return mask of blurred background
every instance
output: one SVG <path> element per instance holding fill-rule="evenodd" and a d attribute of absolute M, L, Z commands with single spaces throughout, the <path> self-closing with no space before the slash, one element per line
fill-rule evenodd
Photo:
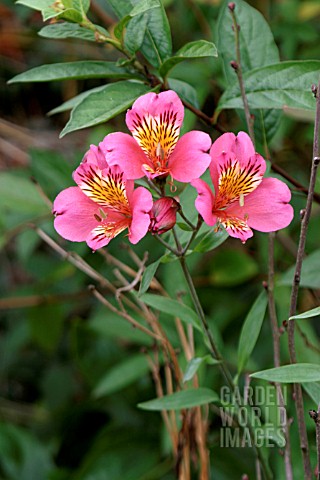
<path fill-rule="evenodd" d="M 39 226 L 67 252 L 71 250 L 82 256 L 92 267 L 115 284 L 114 265 L 98 252 L 93 255 L 85 244 L 71 244 L 58 237 L 53 228 L 50 203 L 61 190 L 73 184 L 71 175 L 91 143 L 98 143 L 108 133 L 115 130 L 126 131 L 123 114 L 105 125 L 72 133 L 59 140 L 59 134 L 68 119 L 68 112 L 52 114 L 52 110 L 82 91 L 104 84 L 102 80 L 76 80 L 6 85 L 10 78 L 35 66 L 67 61 L 115 59 L 112 49 L 75 39 L 51 40 L 37 35 L 43 23 L 39 13 L 7 0 L 2 0 L 0 7 L 1 110 L 0 127 L 0 291 L 0 480 L 172 480 L 174 476 L 169 444 L 159 414 L 137 410 L 137 403 L 156 397 L 151 374 L 141 352 L 152 348 L 150 340 L 96 301 L 88 290 L 88 285 L 94 282 L 40 238 L 34 227 Z M 243 319 L 260 291 L 267 272 L 267 236 L 257 233 L 245 246 L 230 238 L 217 250 L 193 256 L 191 263 L 194 280 L 209 320 L 232 367 L 236 364 L 236 348 Z M 266 17 L 280 51 L 280 60 L 319 59 L 320 7 L 319 1 L 277 0 L 248 2 Z M 283 116 L 269 147 L 274 162 L 303 185 L 307 187 L 312 154 L 313 120 L 293 111 Z M 165 6 L 172 29 L 174 51 L 189 41 L 203 38 L 214 42 L 220 0 L 165 0 Z M 299 211 L 305 206 L 305 194 L 293 186 L 294 223 L 276 237 L 276 263 L 278 283 L 276 294 L 279 320 L 286 320 L 288 313 L 290 276 L 287 272 L 293 265 L 299 231 Z M 177 65 L 174 76 L 189 82 L 196 88 L 204 112 L 211 115 L 226 84 L 219 60 L 205 60 Z M 254 479 L 252 452 L 246 449 L 223 449 L 219 447 L 219 417 L 212 411 L 208 445 L 212 456 L 212 479 L 240 479 L 244 472 Z M 307 251 L 311 259 L 306 269 L 299 304 L 302 311 L 319 305 L 320 283 L 319 216 L 320 180 L 307 240 Z M 319 324 L 316 320 L 299 324 L 297 340 L 298 354 L 303 361 L 319 362 Z M 273 360 L 270 327 L 265 322 L 248 371 L 272 367 Z M 175 263 L 167 263 L 158 268 L 158 279 L 173 298 L 183 293 L 184 283 Z M 96 23 L 111 29 L 116 19 L 106 1 L 94 0 L 89 16 Z M 135 260 L 122 238 L 116 238 L 107 249 L 110 255 L 137 270 Z M 150 262 L 158 258 L 164 249 L 151 237 L 146 237 L 134 250 L 140 259 L 147 250 Z M 228 131 L 246 129 L 233 110 L 222 114 L 219 121 Z M 216 371 L 204 369 L 200 376 L 201 384 L 219 390 L 220 378 Z M 205 130 L 215 139 L 218 133 L 199 123 L 194 115 L 187 111 L 184 129 L 197 128 Z M 171 320 L 163 315 L 162 322 L 173 344 L 178 344 Z M 274 457 L 275 478 L 281 478 L 279 461 Z M 313 400 L 306 395 L 306 409 L 314 407 Z M 286 363 L 286 334 L 281 339 Z M 293 434 L 293 447 L 298 450 L 297 434 Z M 312 436 L 314 425 L 310 422 L 309 428 Z M 277 447 L 271 455 L 277 456 Z"/>

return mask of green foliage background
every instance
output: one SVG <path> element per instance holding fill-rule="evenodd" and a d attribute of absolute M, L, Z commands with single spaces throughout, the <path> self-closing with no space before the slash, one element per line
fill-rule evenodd
<path fill-rule="evenodd" d="M 159 412 L 141 410 L 136 406 L 155 397 L 155 389 L 144 352 L 152 348 L 151 340 L 97 302 L 87 289 L 93 281 L 41 241 L 33 226 L 39 226 L 66 250 L 80 255 L 103 276 L 115 283 L 112 266 L 97 252 L 93 255 L 85 244 L 71 244 L 60 239 L 53 228 L 50 208 L 39 191 L 38 184 L 52 202 L 58 192 L 72 184 L 71 175 L 91 143 L 96 143 L 111 131 L 125 130 L 123 113 L 140 94 L 150 90 L 135 72 L 135 84 L 127 80 L 133 76 L 131 63 L 119 62 L 114 49 L 94 43 L 94 32 L 79 30 L 77 23 L 68 23 L 57 33 L 57 24 L 43 26 L 40 14 L 27 8 L 29 0 L 20 5 L 4 2 L 3 7 L 9 18 L 14 19 L 15 35 L 3 55 L 1 99 L 4 120 L 27 128 L 32 138 L 37 137 L 37 130 L 51 132 L 50 139 L 70 133 L 46 148 L 46 138 L 34 141 L 23 164 L 10 163 L 3 156 L 0 180 L 1 310 L 0 333 L 0 478 L 4 480 L 169 480 L 175 478 L 169 443 Z M 307 187 L 312 148 L 314 103 L 310 88 L 319 75 L 319 2 L 280 1 L 260 1 L 250 2 L 263 16 L 245 14 L 238 19 L 247 42 L 243 44 L 242 57 L 249 102 L 254 109 L 258 150 L 263 154 L 266 139 L 274 162 L 303 185 Z M 229 131 L 246 130 L 235 75 L 229 64 L 233 57 L 233 37 L 226 5 L 219 1 L 191 0 L 163 1 L 168 20 L 157 6 L 147 14 L 140 8 L 136 13 L 126 1 L 99 1 L 100 8 L 112 19 L 125 17 L 116 28 L 120 36 L 126 27 L 125 43 L 130 53 L 140 50 L 149 61 L 150 69 L 165 77 L 169 72 L 168 84 L 185 100 L 208 115 L 221 111 L 218 121 Z M 230 237 L 217 249 L 213 237 L 204 236 L 189 259 L 189 265 L 210 325 L 234 374 L 257 372 L 273 367 L 271 330 L 264 310 L 250 318 L 249 312 L 256 299 L 264 297 L 262 284 L 267 274 L 267 235 L 257 233 L 245 246 Z M 280 322 L 287 320 L 292 270 L 300 225 L 299 212 L 305 205 L 305 195 L 293 186 L 294 221 L 291 226 L 279 234 L 276 246 L 276 305 Z M 212 478 L 219 480 L 240 478 L 244 472 L 254 479 L 253 451 L 241 448 L 221 448 L 219 442 L 220 418 L 212 407 L 208 445 L 212 460 Z M 308 237 L 298 310 L 302 312 L 318 306 L 320 286 L 319 205 L 315 202 Z M 298 322 L 297 349 L 299 363 L 319 364 L 319 316 Z M 185 305 L 192 307 L 183 277 L 176 262 L 159 263 L 156 275 L 173 300 L 182 293 Z M 159 310 L 161 321 L 175 348 L 180 346 L 173 324 L 174 305 L 167 311 L 151 297 L 152 291 L 142 297 L 146 303 Z M 222 384 L 216 366 L 204 361 L 198 367 L 201 387 L 219 391 Z M 134 248 L 140 259 L 147 250 L 150 264 L 163 256 L 163 247 L 148 236 Z M 135 269 L 134 263 L 123 238 L 115 238 L 107 249 L 113 256 Z M 295 422 L 291 427 L 295 478 L 303 477 Z M 305 409 L 315 408 L 320 398 L 320 383 L 306 384 Z M 284 479 L 282 459 L 276 446 L 268 450 L 274 478 Z M 214 129 L 202 124 L 192 112 L 186 111 L 184 129 L 204 129 L 215 139 L 218 135 Z M 196 332 L 197 357 L 205 357 L 208 353 L 200 333 Z M 312 458 L 315 464 L 314 423 L 308 421 Z M 289 363 L 285 332 L 280 339 L 284 363 Z M 190 187 L 181 197 L 185 205 L 192 205 L 194 193 Z M 79 11 L 70 6 L 69 19 L 78 21 Z M 97 25 L 101 19 L 96 9 L 88 17 Z M 249 334 L 241 331 L 246 317 Z M 289 402 L 289 415 L 294 416 L 294 405 Z M 99 27 L 100 34 L 108 37 L 107 29 Z M 59 115 L 44 117 L 52 109 Z M 19 74 L 9 87 L 5 82 Z M 210 42 L 217 44 L 218 59 L 213 48 Z M 78 2 L 84 12 L 88 5 Z M 186 49 L 184 44 L 198 41 Z M 15 145 L 18 135 L 10 137 Z M 256 339 L 250 347 L 251 334 Z M 67 113 L 73 107 L 70 120 Z M 186 309 L 186 321 L 191 321 Z"/>

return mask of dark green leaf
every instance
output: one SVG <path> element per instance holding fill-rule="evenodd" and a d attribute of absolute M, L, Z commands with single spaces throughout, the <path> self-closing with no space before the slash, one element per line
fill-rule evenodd
<path fill-rule="evenodd" d="M 147 29 L 141 49 L 142 53 L 149 62 L 155 67 L 160 67 L 163 62 L 172 54 L 172 44 L 170 26 L 164 9 L 160 0 L 157 0 L 158 8 L 154 8 L 150 11 Z"/>
<path fill-rule="evenodd" d="M 133 78 L 135 75 L 127 69 L 119 67 L 113 62 L 97 61 L 76 61 L 78 62 L 64 63 L 60 63 L 48 65 L 44 65 L 37 67 L 13 77 L 8 83 L 29 82 L 36 82 L 53 81 L 69 79 L 105 78 Z"/>
<path fill-rule="evenodd" d="M 248 101 L 250 106 L 254 108 L 271 109 L 282 109 L 286 106 L 311 110 L 315 110 L 315 100 L 310 87 L 313 83 L 317 83 L 320 73 L 320 61 L 313 60 L 309 61 L 290 61 L 272 65 L 250 71 L 244 75 L 244 79 Z M 242 98 L 238 84 L 234 84 L 226 90 L 220 99 L 216 113 L 224 109 L 233 108 L 243 108 Z"/>
<path fill-rule="evenodd" d="M 179 318 L 184 322 L 192 324 L 196 329 L 201 330 L 199 324 L 199 320 L 196 312 L 186 305 L 179 302 L 170 298 L 159 296 L 161 295 L 149 294 L 143 294 L 140 298 L 143 302 L 152 307 L 160 311 Z"/>
<path fill-rule="evenodd" d="M 139 355 L 133 356 L 125 360 L 109 370 L 106 374 L 98 383 L 93 392 L 93 397 L 98 398 L 113 393 L 122 389 L 140 378 L 149 371 L 149 366 L 146 359 L 147 358 L 140 354 Z"/>
<path fill-rule="evenodd" d="M 77 95 L 69 100 L 68 100 L 59 106 L 48 112 L 48 115 L 51 115 L 63 112 L 69 110 L 71 110 L 80 103 L 85 98 L 92 93 L 97 92 L 99 92 L 105 88 L 104 84 L 103 86 L 97 87 L 81 93 Z"/>
<path fill-rule="evenodd" d="M 244 73 L 259 67 L 279 62 L 279 53 L 269 26 L 261 13 L 246 2 L 241 0 L 236 0 L 236 5 L 235 12 L 238 24 L 241 26 L 239 34 L 239 39 L 241 55 L 241 66 Z M 217 43 L 218 53 L 223 61 L 225 74 L 229 84 L 236 83 L 236 74 L 230 65 L 230 61 L 236 60 L 235 35 L 232 27 L 233 23 L 227 0 L 221 7 L 217 28 L 218 39 Z"/>
<path fill-rule="evenodd" d="M 159 265 L 161 261 L 161 258 L 147 266 L 143 274 L 140 285 L 139 291 L 139 295 L 143 294 L 148 290 L 151 283 L 153 279 Z"/>
<path fill-rule="evenodd" d="M 200 108 L 197 93 L 194 87 L 193 87 L 189 84 L 183 81 L 177 79 L 171 78 L 169 78 L 168 81 L 169 87 L 177 93 L 181 99 L 189 103 L 196 108 Z"/>
<path fill-rule="evenodd" d="M 241 26 L 239 33 L 239 39 L 242 71 L 245 73 L 255 68 L 261 67 L 275 63 L 280 61 L 278 49 L 269 26 L 262 14 L 257 10 L 242 0 L 236 2 L 236 8 L 235 12 L 238 24 Z M 236 75 L 230 64 L 231 60 L 236 60 L 235 39 L 235 35 L 232 27 L 233 23 L 228 6 L 227 0 L 222 6 L 220 12 L 217 29 L 218 33 L 218 42 L 217 44 L 219 55 L 222 59 L 225 73 L 229 86 L 238 82 Z M 281 116 L 281 112 L 277 111 L 268 111 L 254 110 L 249 102 L 250 112 L 254 117 L 254 123 L 255 137 L 263 144 L 265 136 L 269 140 L 276 133 Z M 245 123 L 245 119 L 241 111 L 237 112 Z"/>
<path fill-rule="evenodd" d="M 88 95 L 72 110 L 70 119 L 60 135 L 61 138 L 68 133 L 77 130 L 105 122 L 129 108 L 139 96 L 149 91 L 148 87 L 141 83 L 135 82 L 123 81 L 107 85 L 101 90 Z"/>
<path fill-rule="evenodd" d="M 229 236 L 226 230 L 219 229 L 216 233 L 212 227 L 212 229 L 203 235 L 204 236 L 199 237 L 198 242 L 193 249 L 195 251 L 201 253 L 203 253 L 214 249 L 221 245 Z"/>
<path fill-rule="evenodd" d="M 246 366 L 248 360 L 255 347 L 262 325 L 268 301 L 267 295 L 265 291 L 262 291 L 252 306 L 243 324 L 240 336 L 238 348 L 238 374 L 241 373 Z"/>
<path fill-rule="evenodd" d="M 132 54 L 133 54 L 141 48 L 146 32 L 149 17 L 148 14 L 144 14 L 135 16 L 127 23 L 124 39 L 124 44 L 127 50 Z"/>
<path fill-rule="evenodd" d="M 179 410 L 207 404 L 212 402 L 219 403 L 219 398 L 217 394 L 213 391 L 207 388 L 200 388 L 196 389 L 192 389 L 180 391 L 166 396 L 138 404 L 138 407 L 145 410 L 152 410 L 156 411 L 167 410 Z"/>
<path fill-rule="evenodd" d="M 302 287 L 320 289 L 319 263 L 320 265 L 320 250 L 315 250 L 303 260 L 301 275 L 300 284 Z M 293 266 L 278 279 L 278 285 L 282 285 L 291 286 L 293 282 L 295 267 Z"/>
<path fill-rule="evenodd" d="M 210 270 L 210 284 L 222 287 L 240 285 L 254 278 L 259 272 L 259 267 L 255 259 L 246 252 L 245 250 L 226 247 L 222 250 L 217 251 L 212 260 L 212 266 Z"/>
<path fill-rule="evenodd" d="M 269 381 L 273 382 L 286 383 L 292 383 L 315 382 L 320 381 L 320 370 L 319 365 L 315 364 L 305 363 L 299 363 L 297 364 L 292 364 L 257 372 L 250 375 L 250 377 Z"/>
<path fill-rule="evenodd" d="M 199 40 L 197 41 L 191 42 L 185 45 L 172 57 L 168 59 L 161 65 L 160 69 L 160 73 L 164 78 L 170 70 L 176 65 L 187 59 L 194 59 L 206 57 L 217 57 L 217 50 L 214 44 L 205 40 Z"/>

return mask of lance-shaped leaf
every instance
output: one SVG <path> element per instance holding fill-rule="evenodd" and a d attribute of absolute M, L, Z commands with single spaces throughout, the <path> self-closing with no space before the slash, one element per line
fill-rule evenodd
<path fill-rule="evenodd" d="M 317 316 L 320 316 L 320 307 L 316 307 L 316 308 L 310 310 L 290 317 L 289 320 L 296 320 L 305 319 Z"/>
<path fill-rule="evenodd" d="M 186 305 L 173 299 L 153 294 L 143 294 L 140 298 L 143 302 L 152 307 L 160 311 L 179 318 L 183 321 L 187 323 L 192 324 L 196 329 L 201 331 L 199 324 L 199 320 L 197 315 L 195 311 Z"/>
<path fill-rule="evenodd" d="M 149 88 L 142 83 L 126 81 L 123 81 L 107 85 L 101 90 L 88 95 L 72 110 L 70 119 L 60 135 L 61 137 L 70 132 L 102 123 L 107 121 L 129 108 L 138 97 L 143 94 L 148 92 Z"/>
<path fill-rule="evenodd" d="M 71 38 L 75 38 L 83 40 L 95 42 L 97 41 L 96 36 L 94 32 L 85 28 L 78 24 L 63 22 L 65 23 L 59 23 L 48 25 L 42 28 L 39 32 L 39 36 L 46 38 L 60 39 Z M 97 26 L 97 31 L 106 37 L 110 36 L 107 30 L 100 26 Z"/>
<path fill-rule="evenodd" d="M 315 382 L 320 381 L 320 370 L 319 365 L 315 364 L 305 363 L 299 363 L 295 364 L 292 364 L 253 373 L 249 377 L 265 380 L 272 382 L 286 383 L 290 383 Z"/>
<path fill-rule="evenodd" d="M 244 80 L 246 87 L 246 93 L 249 104 L 254 108 L 271 109 L 282 109 L 286 106 L 306 109 L 307 110 L 315 110 L 315 100 L 311 90 L 311 85 L 319 80 L 320 72 L 320 61 L 315 60 L 307 61 L 289 61 L 267 66 L 262 68 L 252 70 L 244 75 Z M 221 110 L 232 108 L 243 108 L 242 100 L 239 85 L 235 84 L 226 90 L 220 99 L 216 113 L 216 118 Z"/>
<path fill-rule="evenodd" d="M 137 75 L 132 74 L 132 72 L 123 67 L 118 67 L 114 62 L 102 61 L 75 61 L 77 62 L 63 63 L 59 63 L 48 65 L 43 65 L 24 72 L 12 78 L 8 83 L 29 82 L 36 82 L 53 81 L 71 79 L 104 78 L 128 78 L 137 77 Z"/>
<path fill-rule="evenodd" d="M 170 70 L 176 65 L 187 59 L 196 59 L 206 57 L 217 57 L 217 50 L 214 44 L 205 40 L 201 40 L 197 41 L 191 42 L 185 45 L 172 57 L 168 59 L 161 65 L 160 69 L 160 73 L 164 78 Z"/>
<path fill-rule="evenodd" d="M 310 255 L 308 255 L 303 261 L 300 282 L 300 286 L 310 288 L 319 289 L 320 287 L 319 265 L 320 259 L 320 249 L 313 251 Z M 277 283 L 278 285 L 282 285 L 291 286 L 293 281 L 294 276 L 295 266 L 292 266 L 289 270 L 284 273 L 279 279 Z"/>
<path fill-rule="evenodd" d="M 219 365 L 221 362 L 215 359 L 210 355 L 207 355 L 203 357 L 195 357 L 190 360 L 187 365 L 185 371 L 183 378 L 184 383 L 192 379 L 197 372 L 199 368 L 202 364 L 217 365 Z"/>
<path fill-rule="evenodd" d="M 181 391 L 145 402 L 138 404 L 138 407 L 145 410 L 161 411 L 162 410 L 179 410 L 207 404 L 210 403 L 218 403 L 219 399 L 218 395 L 213 390 L 206 388 L 198 388 L 196 389 L 190 389 Z"/>
<path fill-rule="evenodd" d="M 265 291 L 262 291 L 252 306 L 246 318 L 242 328 L 239 341 L 238 352 L 238 374 L 242 372 L 245 367 L 250 356 L 255 346 L 260 332 L 266 309 L 267 305 L 267 296 Z"/>

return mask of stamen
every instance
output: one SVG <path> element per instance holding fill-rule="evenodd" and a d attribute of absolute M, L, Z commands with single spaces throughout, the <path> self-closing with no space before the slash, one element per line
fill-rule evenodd
<path fill-rule="evenodd" d="M 107 214 L 104 212 L 102 208 L 99 208 L 99 212 L 101 216 L 101 218 L 105 219 L 107 218 Z"/>
<path fill-rule="evenodd" d="M 99 222 L 103 221 L 102 220 L 99 216 L 100 215 L 94 214 L 94 218 Z"/>
<path fill-rule="evenodd" d="M 243 207 L 244 205 L 244 194 L 242 193 L 240 193 L 239 197 L 239 201 L 240 207 Z"/>

